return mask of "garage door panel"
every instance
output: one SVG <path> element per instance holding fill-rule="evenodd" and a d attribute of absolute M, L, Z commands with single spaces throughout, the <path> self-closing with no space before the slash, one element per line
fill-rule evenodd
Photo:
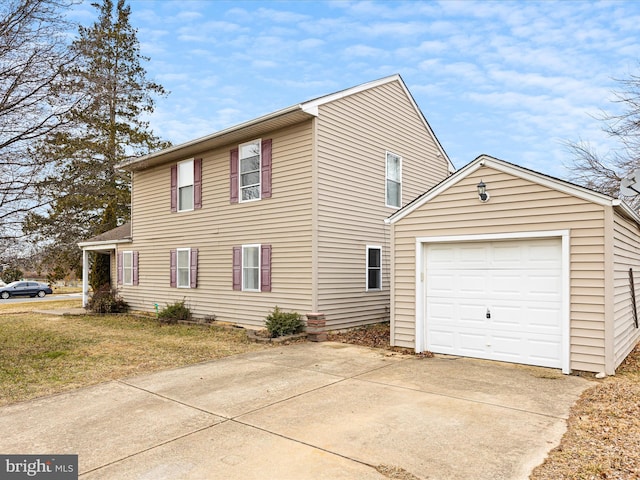
<path fill-rule="evenodd" d="M 562 253 L 560 238 L 552 239 L 484 242 L 459 244 L 431 245 L 427 248 L 426 267 L 426 347 L 433 352 L 555 367 L 561 367 L 562 343 Z M 432 254 L 437 251 L 433 262 Z"/>
<path fill-rule="evenodd" d="M 429 350 L 447 354 L 454 354 L 457 348 L 456 343 L 456 336 L 453 331 L 444 330 L 440 330 L 435 328 L 430 332 L 431 340 Z"/>
<path fill-rule="evenodd" d="M 467 356 L 475 356 L 483 353 L 486 349 L 486 334 L 482 332 L 461 331 L 458 337 L 457 354 Z"/>

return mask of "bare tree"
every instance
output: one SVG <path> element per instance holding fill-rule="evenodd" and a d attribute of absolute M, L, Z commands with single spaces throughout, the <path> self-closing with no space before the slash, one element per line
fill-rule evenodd
<path fill-rule="evenodd" d="M 33 187 L 42 174 L 45 162 L 34 154 L 35 143 L 58 129 L 64 127 L 66 114 L 74 104 L 68 88 L 62 88 L 63 72 L 74 61 L 64 34 L 70 28 L 63 15 L 70 4 L 70 0 L 6 0 L 0 3 L 0 241 L 14 238 L 20 234 L 20 225 L 23 215 L 41 204 Z"/>
<path fill-rule="evenodd" d="M 584 186 L 608 195 L 623 198 L 635 211 L 640 211 L 640 196 L 626 197 L 620 195 L 620 184 L 622 180 L 640 167 L 640 76 L 632 75 L 627 79 L 617 81 L 624 87 L 616 95 L 615 103 L 622 105 L 623 113 L 617 115 L 603 114 L 602 119 L 605 123 L 604 131 L 617 142 L 619 146 L 603 155 L 599 153 L 587 142 L 569 143 L 568 147 L 574 157 L 573 164 L 569 166 L 572 176 L 571 180 Z"/>

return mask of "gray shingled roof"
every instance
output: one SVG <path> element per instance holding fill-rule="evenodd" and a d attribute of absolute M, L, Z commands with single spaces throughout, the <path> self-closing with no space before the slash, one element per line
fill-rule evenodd
<path fill-rule="evenodd" d="M 111 242 L 113 241 L 131 239 L 131 223 L 125 223 L 125 224 L 93 237 L 81 243 L 92 242 Z"/>

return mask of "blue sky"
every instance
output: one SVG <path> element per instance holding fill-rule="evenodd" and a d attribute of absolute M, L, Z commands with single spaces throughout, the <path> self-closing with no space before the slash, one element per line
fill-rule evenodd
<path fill-rule="evenodd" d="M 620 112 L 613 93 L 623 88 L 616 80 L 640 73 L 640 2 L 626 1 L 587 2 L 583 1 L 467 1 L 415 2 L 393 1 L 251 1 L 128 0 L 132 10 L 131 24 L 137 28 L 142 52 L 152 60 L 144 65 L 149 75 L 172 93 L 159 101 L 149 123 L 157 135 L 178 144 L 294 104 L 399 72 L 457 169 L 484 153 L 561 178 L 570 178 L 564 166 L 573 160 L 565 142 L 589 141 L 596 150 L 604 153 L 614 145 L 602 131 L 601 111 Z M 88 26 L 95 18 L 95 10 L 86 2 L 76 7 L 72 18 Z"/>

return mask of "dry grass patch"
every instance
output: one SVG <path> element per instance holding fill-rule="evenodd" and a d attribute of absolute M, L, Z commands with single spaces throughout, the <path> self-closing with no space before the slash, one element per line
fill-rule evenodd
<path fill-rule="evenodd" d="M 269 347 L 248 342 L 244 330 L 192 325 L 160 325 L 154 318 L 144 318 L 127 315 L 101 316 L 92 315 L 63 317 L 16 311 L 4 304 L 0 314 L 0 406 L 10 403 L 145 372 L 185 365 Z M 37 308 L 59 308 L 63 302 L 52 302 L 55 306 L 43 307 L 43 303 L 37 302 Z M 14 304 L 18 310 L 25 309 L 25 304 Z"/>
<path fill-rule="evenodd" d="M 616 376 L 607 378 L 585 391 L 573 408 L 568 423 L 568 429 L 558 447 L 551 451 L 544 463 L 535 469 L 530 478 L 534 480 L 548 480 L 565 479 L 580 480 L 603 479 L 640 479 L 640 465 L 637 454 L 640 450 L 640 346 L 636 346 L 635 350 L 619 368 Z"/>

